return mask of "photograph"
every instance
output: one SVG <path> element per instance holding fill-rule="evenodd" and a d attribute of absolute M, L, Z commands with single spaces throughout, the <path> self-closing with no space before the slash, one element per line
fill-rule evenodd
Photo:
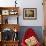
<path fill-rule="evenodd" d="M 24 8 L 23 11 L 23 18 L 29 20 L 29 19 L 32 20 L 33 19 L 34 21 L 37 17 L 37 9 L 35 8 Z"/>

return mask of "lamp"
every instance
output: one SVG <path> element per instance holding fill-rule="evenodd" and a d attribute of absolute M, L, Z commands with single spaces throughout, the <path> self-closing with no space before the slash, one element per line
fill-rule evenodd
<path fill-rule="evenodd" d="M 15 8 L 17 3 L 16 1 L 18 0 L 15 0 Z"/>

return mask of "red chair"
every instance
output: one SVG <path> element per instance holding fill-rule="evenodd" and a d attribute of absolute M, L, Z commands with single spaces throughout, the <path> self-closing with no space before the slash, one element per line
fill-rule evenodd
<path fill-rule="evenodd" d="M 27 43 L 26 45 L 25 40 L 33 36 L 37 39 L 37 35 L 36 34 L 32 28 L 28 28 L 24 35 L 24 37 L 22 39 L 21 46 L 27 46 Z M 38 41 L 36 45 L 34 46 L 41 46 L 41 45 L 38 40 L 36 41 Z"/>

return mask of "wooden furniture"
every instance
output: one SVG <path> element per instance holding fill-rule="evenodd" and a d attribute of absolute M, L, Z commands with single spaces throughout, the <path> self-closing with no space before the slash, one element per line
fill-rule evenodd
<path fill-rule="evenodd" d="M 18 46 L 18 42 L 19 42 L 19 40 L 16 40 L 16 39 L 14 40 L 13 39 L 7 41 L 7 40 L 4 40 L 2 36 L 2 32 L 5 32 L 4 30 L 6 30 L 6 31 L 8 30 L 11 29 L 15 33 L 19 31 L 19 24 L 18 24 L 18 10 L 19 10 L 19 7 L 0 7 L 0 21 L 1 23 L 0 23 L 1 41 L 0 41 L 0 46 Z M 15 24 L 9 24 L 8 19 L 9 16 L 13 17 L 13 16 L 16 17 L 16 23 Z M 6 30 L 7 29 L 7 30 Z M 16 30 L 15 30 L 16 29 Z M 11 32 L 11 31 L 10 31 Z M 8 34 L 7 35 L 8 35 Z M 11 37 L 11 36 L 10 36 Z M 15 37 L 15 36 L 14 36 Z M 3 40 L 2 39 L 3 39 Z"/>
<path fill-rule="evenodd" d="M 15 28 L 16 29 L 18 33 L 20 27 L 19 26 L 18 24 L 0 24 L 0 31 L 2 32 L 5 28 L 9 28 L 13 30 L 13 32 Z"/>
<path fill-rule="evenodd" d="M 46 30 L 44 30 L 44 46 L 46 46 Z"/>
<path fill-rule="evenodd" d="M 3 46 L 18 46 L 18 41 L 4 41 L 6 42 L 2 42 Z"/>
<path fill-rule="evenodd" d="M 8 17 L 10 16 L 14 17 L 12 16 L 16 17 L 17 15 L 17 19 L 18 21 L 18 11 L 19 7 L 0 7 L 0 12 L 1 24 L 5 24 L 8 23 Z M 19 22 L 17 22 L 17 23 L 18 23 Z"/>
<path fill-rule="evenodd" d="M 0 46 L 2 46 L 2 42 L 0 40 Z"/>
<path fill-rule="evenodd" d="M 45 45 L 43 46 L 46 46 L 46 0 L 43 0 L 43 4 L 44 16 L 44 43 Z"/>

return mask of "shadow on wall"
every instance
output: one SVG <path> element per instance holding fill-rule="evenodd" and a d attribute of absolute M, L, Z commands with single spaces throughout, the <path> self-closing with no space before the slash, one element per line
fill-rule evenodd
<path fill-rule="evenodd" d="M 41 26 L 21 26 L 20 29 L 19 33 L 19 37 L 20 43 L 22 39 L 24 34 L 28 28 L 31 28 L 35 31 L 40 42 L 43 43 L 43 31 Z"/>

